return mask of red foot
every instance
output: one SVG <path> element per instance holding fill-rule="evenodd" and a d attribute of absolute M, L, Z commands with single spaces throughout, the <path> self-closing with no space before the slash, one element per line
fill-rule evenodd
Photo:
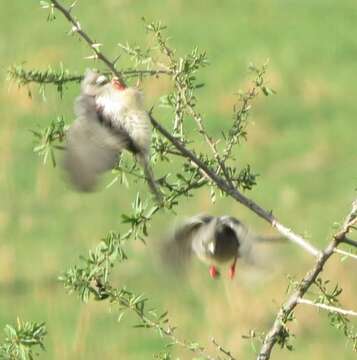
<path fill-rule="evenodd" d="M 212 265 L 211 267 L 210 265 L 209 271 L 211 278 L 216 279 L 219 275 L 219 273 L 216 267 Z"/>
<path fill-rule="evenodd" d="M 230 265 L 229 271 L 229 275 L 230 279 L 233 279 L 235 275 L 236 266 L 236 262 L 237 260 L 236 258 L 231 266 Z"/>

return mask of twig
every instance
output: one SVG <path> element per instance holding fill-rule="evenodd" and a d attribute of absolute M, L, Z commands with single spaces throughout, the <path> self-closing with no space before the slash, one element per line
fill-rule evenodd
<path fill-rule="evenodd" d="M 246 112 L 248 108 L 249 110 L 249 101 L 256 97 L 258 88 L 257 86 L 253 86 L 248 92 L 246 96 L 242 98 L 240 109 L 236 112 L 241 115 L 245 110 Z M 230 140 L 227 146 L 224 150 L 223 156 L 222 159 L 224 163 L 230 156 L 235 142 Z"/>
<path fill-rule="evenodd" d="M 319 256 L 312 270 L 307 273 L 298 285 L 296 290 L 281 307 L 271 328 L 265 338 L 257 359 L 258 360 L 266 360 L 270 359 L 271 352 L 275 344 L 277 343 L 279 335 L 283 331 L 287 317 L 289 316 L 298 304 L 299 299 L 303 298 L 303 297 L 313 283 L 314 283 L 318 276 L 323 270 L 323 268 L 328 259 L 333 255 L 335 249 L 339 243 L 344 241 L 348 232 L 355 221 L 357 206 L 357 199 L 353 202 L 351 211 L 347 217 L 341 230 L 334 236 L 332 240 L 325 249 Z"/>
<path fill-rule="evenodd" d="M 259 216 L 268 222 L 279 232 L 288 239 L 300 246 L 312 255 L 317 256 L 321 252 L 302 237 L 296 234 L 291 230 L 283 225 L 273 216 L 272 212 L 264 209 L 256 203 L 244 195 L 230 184 L 224 179 L 216 174 L 214 170 L 210 169 L 206 164 L 199 159 L 168 131 L 154 119 L 154 118 L 150 113 L 150 119 L 153 126 L 177 148 L 180 152 L 194 163 L 224 192 L 251 210 Z M 77 33 L 86 41 L 96 54 L 97 58 L 104 62 L 108 67 L 123 84 L 125 83 L 121 72 L 117 70 L 113 63 L 96 47 L 92 47 L 95 43 L 81 28 L 79 24 L 68 10 L 67 10 L 56 0 L 51 0 L 55 8 L 60 11 L 75 28 Z"/>
<path fill-rule="evenodd" d="M 135 309 L 134 309 L 128 304 L 124 304 L 122 300 L 120 300 L 122 305 L 126 306 L 133 311 L 139 316 L 142 321 L 150 327 L 155 328 L 160 332 L 158 333 L 164 334 L 167 338 L 171 339 L 172 343 L 180 346 L 190 351 L 199 355 L 207 360 L 218 360 L 215 358 L 208 354 L 203 347 L 199 346 L 193 346 L 185 341 L 178 338 L 173 334 L 175 329 L 169 326 L 166 328 L 159 323 L 150 319 Z"/>
<path fill-rule="evenodd" d="M 228 357 L 229 360 L 236 360 L 231 353 L 231 352 L 225 349 L 219 344 L 216 341 L 213 337 L 211 339 L 212 343 L 216 346 L 218 350 Z"/>
<path fill-rule="evenodd" d="M 355 247 L 357 247 L 357 241 L 347 238 L 346 237 L 343 241 L 343 243 L 345 243 L 351 245 Z M 355 229 L 354 225 L 353 227 L 352 225 L 351 228 Z"/>
<path fill-rule="evenodd" d="M 212 138 L 208 133 L 204 127 L 201 114 L 196 111 L 190 104 L 188 107 L 192 116 L 194 119 L 196 123 L 199 130 L 200 134 L 202 134 L 206 142 L 209 146 L 218 164 L 221 169 L 223 174 L 231 187 L 232 185 L 229 179 L 229 175 L 225 166 L 225 164 L 222 160 L 217 149 L 217 148 L 216 144 Z"/>
<path fill-rule="evenodd" d="M 333 312 L 339 313 L 348 316 L 357 316 L 357 312 L 356 312 L 352 310 L 347 310 L 337 307 L 320 303 L 316 303 L 310 300 L 305 299 L 301 298 L 298 298 L 297 301 L 298 304 L 302 304 L 311 305 L 328 311 Z"/>
<path fill-rule="evenodd" d="M 48 71 L 44 73 L 41 73 L 37 71 L 30 70 L 26 70 L 21 67 L 15 65 L 9 68 L 8 73 L 9 77 L 20 81 L 24 84 L 30 83 L 49 84 L 54 84 L 59 85 L 72 82 L 78 82 L 82 81 L 84 77 L 83 75 L 62 74 L 49 74 Z M 154 69 L 150 70 L 136 69 L 124 69 L 120 72 L 127 78 L 136 77 L 150 76 L 167 75 L 171 75 L 171 72 L 167 70 Z M 103 72 L 103 75 L 107 75 L 112 72 Z"/>
<path fill-rule="evenodd" d="M 133 69 L 131 70 L 124 70 L 123 69 L 122 74 L 126 76 L 147 75 L 153 76 L 158 75 L 171 75 L 172 73 L 171 71 L 167 70 L 154 69 L 150 70 L 145 70 Z"/>
<path fill-rule="evenodd" d="M 349 252 L 345 251 L 335 248 L 334 251 L 336 253 L 343 255 L 343 256 L 347 256 L 353 258 L 357 260 L 357 255 L 353 254 Z"/>
<path fill-rule="evenodd" d="M 105 294 L 106 298 L 110 300 L 111 303 L 116 303 L 122 307 L 135 313 L 141 320 L 144 327 L 155 329 L 162 335 L 163 335 L 172 341 L 172 343 L 182 347 L 198 355 L 206 360 L 219 360 L 206 352 L 205 348 L 201 346 L 196 343 L 193 344 L 185 340 L 178 338 L 175 334 L 175 327 L 170 326 L 165 320 L 165 326 L 160 320 L 153 319 L 147 315 L 143 312 L 143 307 L 137 306 L 129 299 L 125 296 L 129 292 L 125 289 L 119 290 L 111 287 L 108 284 L 104 285 L 96 279 L 96 284 L 99 289 L 101 293 Z"/>
<path fill-rule="evenodd" d="M 279 223 L 276 219 L 274 219 L 272 225 L 272 226 L 276 228 L 278 232 L 279 232 L 284 236 L 293 242 L 305 249 L 305 250 L 313 255 L 317 256 L 319 252 L 318 250 L 303 238 L 299 235 L 294 233 L 291 229 L 287 228 L 283 225 Z"/>

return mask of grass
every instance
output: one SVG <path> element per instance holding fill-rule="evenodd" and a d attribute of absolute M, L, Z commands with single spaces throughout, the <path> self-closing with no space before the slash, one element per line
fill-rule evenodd
<path fill-rule="evenodd" d="M 357 6 L 354 1 L 293 1 L 265 0 L 208 2 L 182 0 L 158 1 L 104 0 L 100 2 L 80 2 L 76 12 L 83 26 L 104 45 L 104 50 L 114 58 L 118 51 L 117 42 L 146 44 L 141 17 L 160 19 L 168 26 L 172 44 L 182 54 L 197 44 L 207 51 L 211 65 L 202 71 L 202 78 L 206 85 L 200 92 L 200 107 L 206 115 L 207 125 L 212 133 L 229 126 L 234 93 L 248 84 L 247 64 L 251 61 L 261 63 L 270 58 L 268 77 L 278 95 L 268 98 L 260 98 L 253 111 L 248 140 L 237 154 L 240 163 L 249 162 L 260 175 L 257 186 L 249 195 L 277 215 L 283 222 L 309 237 L 318 246 L 323 247 L 332 233 L 332 224 L 342 219 L 356 193 L 357 132 L 355 90 L 357 40 L 356 33 Z M 32 100 L 5 80 L 7 66 L 25 61 L 28 67 L 43 68 L 63 62 L 66 67 L 81 72 L 90 64 L 83 59 L 89 52 L 83 43 L 65 35 L 70 26 L 59 15 L 54 23 L 48 24 L 37 2 L 9 1 L 0 5 L 1 110 L 0 135 L 0 328 L 15 321 L 16 317 L 47 322 L 49 330 L 44 358 L 57 359 L 148 359 L 163 346 L 164 341 L 144 330 L 131 329 L 136 319 L 129 317 L 118 325 L 115 313 L 100 304 L 81 305 L 75 297 L 68 296 L 56 282 L 57 276 L 98 241 L 109 229 L 121 229 L 120 214 L 129 206 L 131 193 L 119 186 L 89 196 L 72 193 L 66 186 L 58 169 L 42 165 L 39 158 L 31 152 L 32 140 L 29 129 L 46 124 L 59 113 L 71 119 L 73 98 L 78 92 L 77 85 L 70 86 L 61 102 L 51 88 L 47 92 L 47 101 L 43 103 L 35 88 Z M 146 294 L 161 308 L 168 308 L 180 334 L 208 345 L 211 334 L 241 358 L 255 358 L 248 343 L 240 338 L 252 328 L 267 329 L 284 295 L 287 273 L 301 276 L 311 264 L 311 260 L 294 246 L 275 250 L 273 258 L 277 268 L 269 274 L 258 274 L 242 265 L 236 282 L 210 280 L 204 266 L 194 265 L 191 276 L 180 282 L 180 288 L 155 265 L 155 246 L 165 225 L 175 220 L 173 215 L 163 214 L 154 219 L 148 244 L 134 243 L 129 250 L 130 260 L 119 269 L 117 281 Z M 297 334 L 296 352 L 275 351 L 273 359 L 336 358 L 352 359 L 353 355 L 342 335 L 328 328 L 325 313 L 317 314 L 314 309 L 300 308 L 293 331 Z M 208 200 L 207 191 L 203 190 L 191 201 L 181 203 L 178 214 L 187 215 L 199 212 L 228 213 L 238 216 L 262 232 L 270 232 L 269 227 L 239 205 L 227 199 L 219 199 L 214 206 Z M 325 277 L 340 281 L 345 290 L 341 297 L 346 308 L 356 308 L 357 287 L 353 274 L 355 267 L 351 262 L 341 264 L 336 260 L 327 267 Z M 154 103 L 165 90 L 165 83 L 146 84 L 148 105 Z M 201 146 L 201 139 L 197 138 L 196 146 Z"/>

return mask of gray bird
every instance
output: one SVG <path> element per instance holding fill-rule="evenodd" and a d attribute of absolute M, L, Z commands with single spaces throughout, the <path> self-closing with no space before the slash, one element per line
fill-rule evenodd
<path fill-rule="evenodd" d="M 73 185 L 80 191 L 93 191 L 101 174 L 114 168 L 123 150 L 127 150 L 134 154 L 139 163 L 143 167 L 145 176 L 151 190 L 160 202 L 162 195 L 155 181 L 150 165 L 151 125 L 148 114 L 144 109 L 142 92 L 135 88 L 125 86 L 115 78 L 111 81 L 105 76 L 88 69 L 81 84 L 81 95 L 75 100 L 74 109 L 76 119 L 69 129 L 66 138 L 67 142 L 63 165 Z"/>
<path fill-rule="evenodd" d="M 216 278 L 219 274 L 218 266 L 229 263 L 229 278 L 234 278 L 237 259 L 242 257 L 249 262 L 254 262 L 253 251 L 254 242 L 261 241 L 282 239 L 278 238 L 261 237 L 254 234 L 236 218 L 229 216 L 222 216 L 218 217 L 206 215 L 198 215 L 188 219 L 174 230 L 173 234 L 166 239 L 163 248 L 163 259 L 171 265 L 176 268 L 184 267 L 187 261 L 192 255 L 196 255 L 200 260 L 210 265 L 209 272 L 212 278 Z"/>

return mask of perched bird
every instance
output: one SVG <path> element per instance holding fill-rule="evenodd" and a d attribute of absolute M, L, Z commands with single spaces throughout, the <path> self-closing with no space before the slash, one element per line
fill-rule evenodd
<path fill-rule="evenodd" d="M 229 263 L 229 277 L 234 279 L 237 259 L 241 257 L 250 262 L 254 262 L 253 246 L 255 242 L 265 240 L 277 240 L 278 238 L 261 237 L 254 234 L 236 218 L 229 216 L 222 216 L 218 217 L 205 215 L 198 215 L 188 219 L 174 230 L 173 234 L 167 238 L 163 246 L 163 259 L 171 265 L 177 268 L 184 267 L 187 261 L 192 255 L 196 255 L 200 260 L 210 265 L 209 272 L 212 278 L 216 278 L 219 274 L 218 266 Z"/>
<path fill-rule="evenodd" d="M 150 164 L 151 126 L 148 113 L 144 109 L 142 92 L 135 88 L 125 86 L 116 78 L 110 81 L 107 77 L 87 68 L 81 87 L 81 95 L 75 100 L 74 109 L 76 119 L 69 129 L 67 135 L 67 144 L 64 159 L 64 167 L 73 185 L 80 191 L 93 191 L 101 174 L 111 169 L 116 165 L 123 150 L 127 150 L 134 154 L 139 163 L 143 167 L 145 176 L 151 190 L 160 202 L 162 195 L 154 179 Z"/>

